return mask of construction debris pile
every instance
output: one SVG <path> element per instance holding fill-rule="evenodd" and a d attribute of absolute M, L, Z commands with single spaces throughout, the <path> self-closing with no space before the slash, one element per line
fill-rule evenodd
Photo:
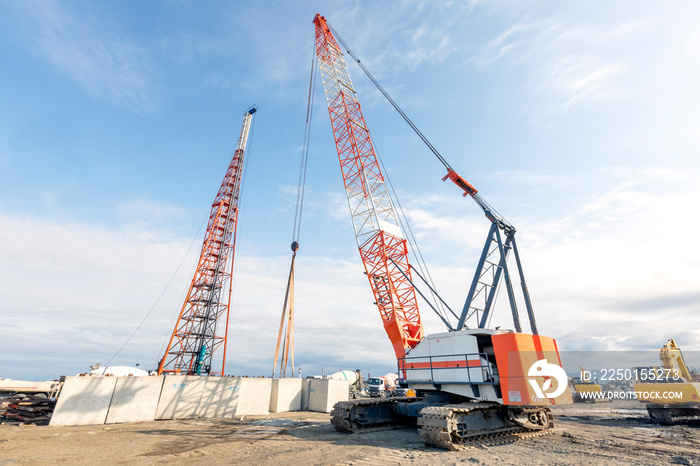
<path fill-rule="evenodd" d="M 0 397 L 0 422 L 4 422 L 8 421 L 13 422 L 28 422 L 38 424 L 48 424 L 56 404 L 56 401 L 48 398 L 22 394 L 6 396 Z"/>

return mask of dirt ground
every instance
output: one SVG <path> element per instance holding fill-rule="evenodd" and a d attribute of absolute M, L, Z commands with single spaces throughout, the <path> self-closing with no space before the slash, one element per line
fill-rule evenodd
<path fill-rule="evenodd" d="M 283 413 L 237 419 L 164 421 L 111 425 L 67 427 L 0 425 L 0 465 L 19 464 L 236 464 L 270 465 L 287 464 L 317 465 L 338 464 L 366 465 L 499 464 L 539 464 L 546 465 L 595 464 L 671 464 L 700 465 L 700 425 L 660 426 L 651 424 L 641 402 L 619 402 L 591 405 L 578 404 L 555 409 L 555 427 L 552 434 L 508 444 L 455 452 L 426 447 L 415 429 L 407 429 L 351 435 L 336 432 L 330 424 L 328 414 L 307 412 Z"/>

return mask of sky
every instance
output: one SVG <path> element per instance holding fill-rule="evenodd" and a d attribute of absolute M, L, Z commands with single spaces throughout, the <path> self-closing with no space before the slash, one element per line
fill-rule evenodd
<path fill-rule="evenodd" d="M 161 358 L 194 271 L 209 210 L 235 148 L 244 110 L 255 104 L 259 107 L 249 141 L 240 214 L 226 373 L 270 376 L 290 259 L 298 176 L 302 151 L 314 41 L 313 17 L 319 11 L 457 172 L 518 229 L 518 243 L 540 333 L 555 338 L 563 351 L 655 351 L 673 337 L 684 350 L 700 351 L 700 250 L 692 235 L 700 229 L 700 87 L 700 6 L 697 2 L 619 1 L 615 2 L 364 0 L 312 1 L 26 1 L 0 0 L 0 175 L 0 377 L 39 381 L 84 372 L 94 363 L 154 368 Z M 395 360 L 364 275 L 345 198 L 322 87 L 317 83 L 314 96 L 306 192 L 296 270 L 295 368 L 305 376 L 350 369 L 376 374 L 394 371 Z M 489 225 L 479 208 L 450 183 L 443 183 L 444 169 L 353 62 L 348 67 L 377 150 L 440 294 L 454 309 L 462 308 Z M 426 335 L 446 330 L 429 308 L 420 302 Z M 513 328 L 502 292 L 491 325 Z"/>

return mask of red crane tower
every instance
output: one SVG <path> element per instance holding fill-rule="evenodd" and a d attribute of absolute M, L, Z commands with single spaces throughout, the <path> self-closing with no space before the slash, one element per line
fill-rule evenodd
<path fill-rule="evenodd" d="M 200 256 L 199 261 L 178 319 L 164 355 L 159 364 L 158 374 L 165 373 L 224 375 L 231 293 L 231 286 L 234 258 L 239 199 L 245 150 L 253 116 L 258 109 L 255 105 L 245 112 L 236 150 L 220 188 L 213 202 Z M 223 352 L 220 371 L 212 369 L 213 355 L 223 344 Z M 217 334 L 217 321 L 225 315 L 225 327 Z M 230 257 L 230 266 L 227 272 L 227 263 Z"/>
<path fill-rule="evenodd" d="M 381 172 L 367 126 L 341 51 L 324 18 L 317 14 L 314 20 L 315 26 L 316 52 L 321 73 L 343 178 L 360 254 L 387 334 L 398 358 L 403 358 L 407 350 L 414 347 L 423 337 L 423 328 L 418 309 L 415 290 L 411 280 L 411 271 L 408 259 L 407 242 L 403 237 L 391 199 Z"/>

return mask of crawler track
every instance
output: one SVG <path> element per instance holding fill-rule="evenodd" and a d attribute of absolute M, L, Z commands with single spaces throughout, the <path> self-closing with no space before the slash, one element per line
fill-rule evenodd
<path fill-rule="evenodd" d="M 551 432 L 553 427 L 553 417 L 548 408 L 524 408 L 518 411 L 497 405 L 482 403 L 474 403 L 469 405 L 465 404 L 428 407 L 424 408 L 418 421 L 420 428 L 419 433 L 426 443 L 430 445 L 451 450 L 462 450 L 482 446 L 489 446 L 513 442 L 521 439 L 545 435 Z"/>
<path fill-rule="evenodd" d="M 421 400 L 418 398 L 396 397 L 388 399 L 381 398 L 373 399 L 360 399 L 336 403 L 331 412 L 331 422 L 337 431 L 345 433 L 359 433 L 379 431 L 403 428 L 416 423 L 410 418 L 398 418 L 393 414 L 392 406 L 399 401 L 410 402 Z"/>
<path fill-rule="evenodd" d="M 514 408 L 491 403 L 464 403 L 452 405 L 428 406 L 422 409 L 417 420 L 420 435 L 428 445 L 451 450 L 462 450 L 482 446 L 490 446 L 508 443 L 527 438 L 551 434 L 554 423 L 552 414 L 548 408 Z M 414 423 L 415 419 L 396 415 L 395 406 L 397 402 L 418 402 L 421 398 L 395 398 L 393 399 L 362 399 L 336 403 L 331 413 L 331 422 L 337 431 L 345 433 L 360 433 L 380 431 L 407 427 Z"/>

